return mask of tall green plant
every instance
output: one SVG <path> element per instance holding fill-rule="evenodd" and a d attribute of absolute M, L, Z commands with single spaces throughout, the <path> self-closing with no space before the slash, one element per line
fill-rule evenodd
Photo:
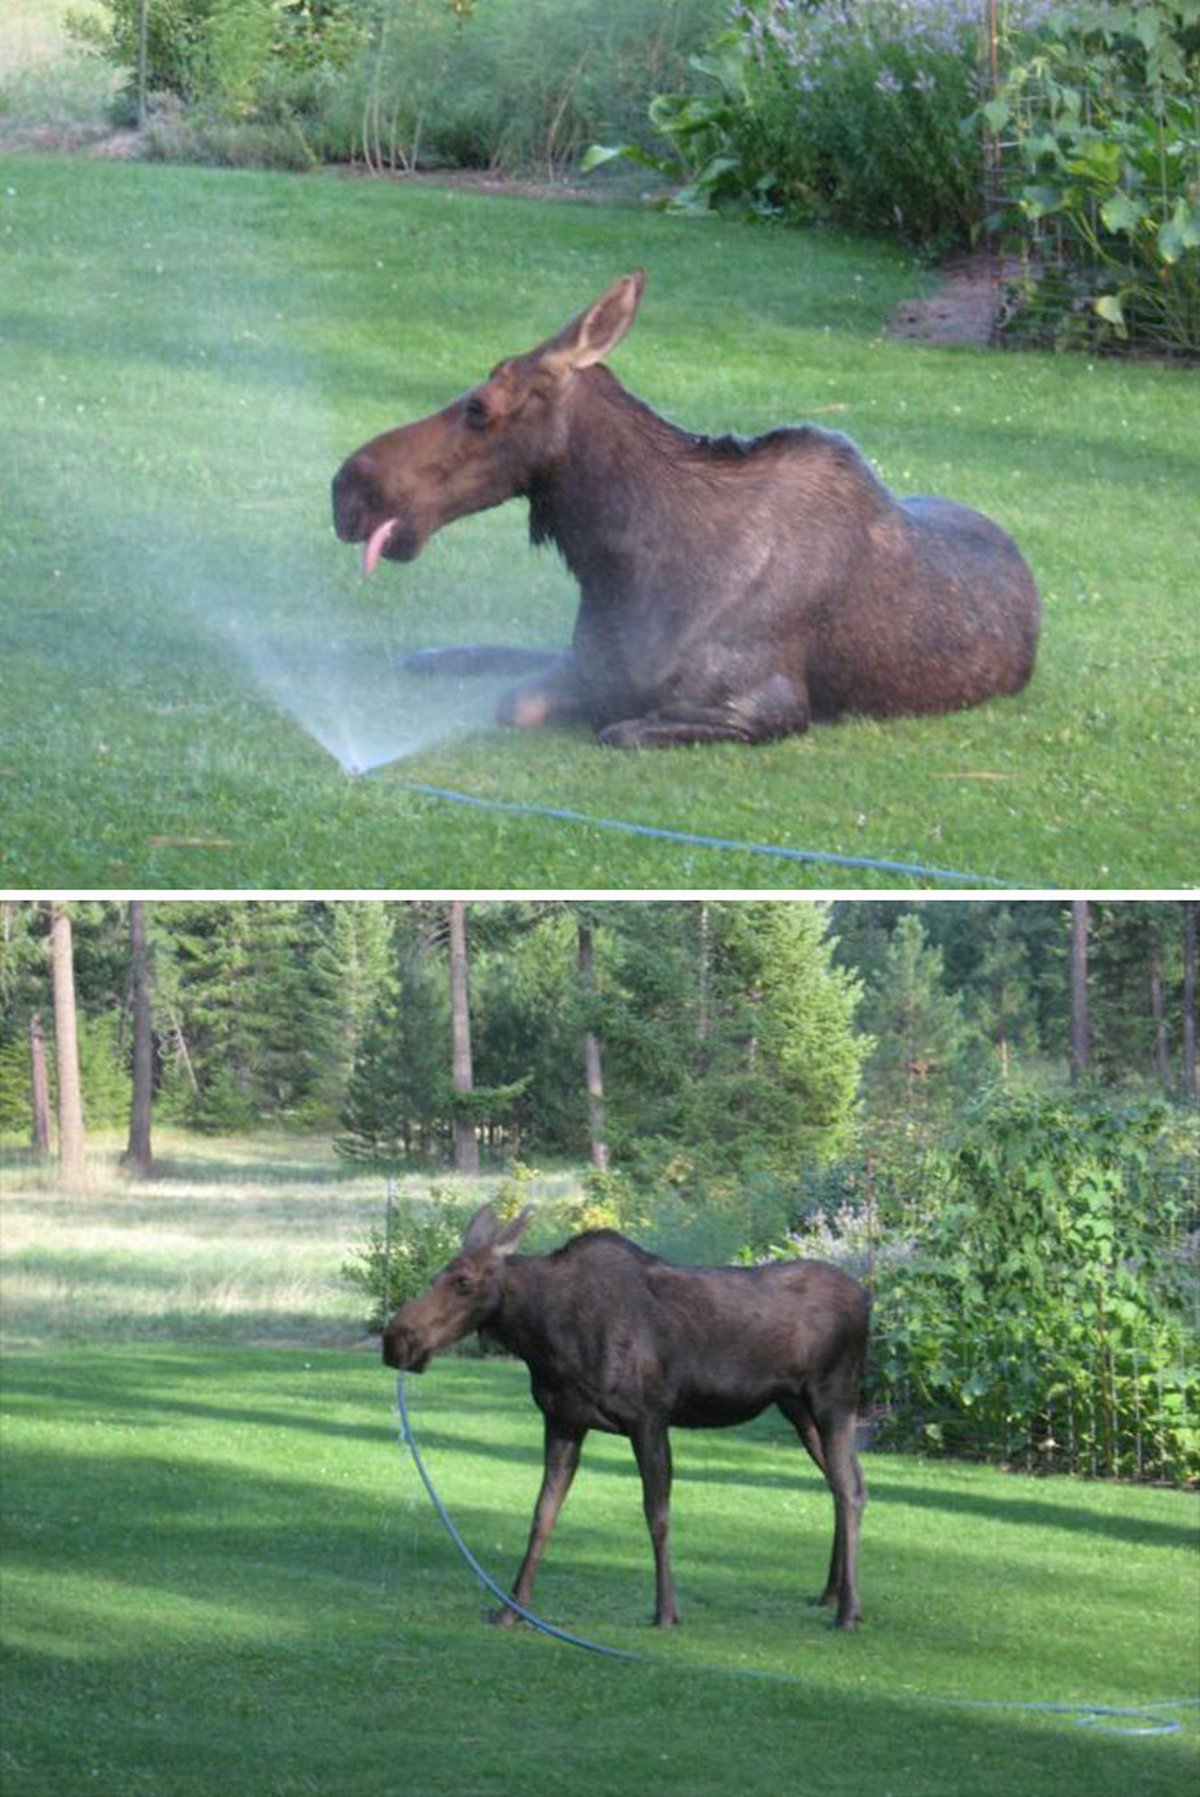
<path fill-rule="evenodd" d="M 962 127 L 976 103 L 980 63 L 978 6 L 969 0 L 740 0 L 702 57 L 692 57 L 689 91 L 656 97 L 649 116 L 672 153 L 658 164 L 663 173 L 686 184 L 674 203 L 693 209 L 734 197 L 799 218 L 828 215 L 861 228 L 888 231 L 915 242 L 945 246 L 970 239 L 982 215 L 983 166 L 979 132 Z M 593 166 L 619 152 L 646 162 L 635 146 L 596 151 L 587 160 Z"/>
<path fill-rule="evenodd" d="M 893 1262 L 881 1277 L 877 1320 L 879 1369 L 892 1423 L 900 1434 L 940 1447 L 1055 1469 L 1129 1476 L 1200 1477 L 1200 1368 L 1197 1364 L 1195 1270 L 1184 1253 L 1197 1195 L 1164 1178 L 1156 1160 L 1171 1114 L 1162 1105 L 1123 1113 L 1090 1100 L 1039 1095 L 1001 1102 L 949 1161 L 946 1199 L 911 1258 Z"/>
<path fill-rule="evenodd" d="M 1131 0 L 1107 6 L 1077 0 L 1048 17 L 1033 53 L 1018 62 L 982 114 L 993 131 L 1013 139 L 1011 195 L 1029 263 L 1016 328 L 1057 341 L 1130 341 L 1200 353 L 1200 0 Z"/>

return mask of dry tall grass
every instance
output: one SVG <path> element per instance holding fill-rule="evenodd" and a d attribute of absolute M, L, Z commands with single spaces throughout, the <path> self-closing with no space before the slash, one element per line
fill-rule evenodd
<path fill-rule="evenodd" d="M 93 1147 L 88 1190 L 74 1197 L 58 1191 L 51 1170 L 36 1167 L 18 1150 L 0 1151 L 0 1338 L 9 1346 L 56 1340 L 102 1341 L 139 1340 L 353 1343 L 363 1337 L 363 1299 L 339 1275 L 351 1251 L 383 1214 L 385 1191 L 382 1179 L 350 1170 L 322 1143 L 282 1137 L 213 1141 L 160 1132 L 154 1178 L 130 1182 L 117 1170 L 118 1142 Z M 401 1193 L 419 1200 L 429 1181 L 417 1177 L 403 1182 Z"/>

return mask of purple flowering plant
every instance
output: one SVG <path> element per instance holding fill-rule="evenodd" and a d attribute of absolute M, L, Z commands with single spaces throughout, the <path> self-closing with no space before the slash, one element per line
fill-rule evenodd
<path fill-rule="evenodd" d="M 731 199 L 799 219 L 832 217 L 860 228 L 892 231 L 913 242 L 942 249 L 972 240 L 984 215 L 984 174 L 978 108 L 986 97 L 985 0 L 734 0 L 722 29 L 703 56 L 691 59 L 693 85 L 687 93 L 659 96 L 651 106 L 651 120 L 673 155 L 655 166 L 686 183 L 679 200 L 689 209 Z M 998 0 L 1006 32 L 1032 25 L 1046 9 L 1045 0 Z M 595 152 L 592 165 L 615 152 Z"/>

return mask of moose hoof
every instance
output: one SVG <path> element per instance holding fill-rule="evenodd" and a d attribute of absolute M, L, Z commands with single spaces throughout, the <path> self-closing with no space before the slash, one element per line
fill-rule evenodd
<path fill-rule="evenodd" d="M 520 1619 L 514 1610 L 508 1608 L 489 1610 L 485 1615 L 485 1619 L 489 1626 L 501 1628 L 509 1628 L 515 1626 Z"/>

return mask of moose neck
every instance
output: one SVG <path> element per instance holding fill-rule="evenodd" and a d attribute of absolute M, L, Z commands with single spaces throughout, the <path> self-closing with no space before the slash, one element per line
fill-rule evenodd
<path fill-rule="evenodd" d="M 621 583 L 622 567 L 636 558 L 640 544 L 671 542 L 681 512 L 688 512 L 697 482 L 687 477 L 700 471 L 709 440 L 681 430 L 625 390 L 607 368 L 598 365 L 576 377 L 562 453 L 537 473 L 529 486 L 531 538 L 535 544 L 553 541 L 586 593 L 600 579 L 608 589 Z"/>
<path fill-rule="evenodd" d="M 500 1301 L 487 1323 L 487 1332 L 509 1351 L 531 1364 L 544 1356 L 548 1347 L 547 1324 L 550 1320 L 553 1296 L 553 1281 L 544 1276 L 546 1256 L 513 1256 L 504 1264 Z"/>

